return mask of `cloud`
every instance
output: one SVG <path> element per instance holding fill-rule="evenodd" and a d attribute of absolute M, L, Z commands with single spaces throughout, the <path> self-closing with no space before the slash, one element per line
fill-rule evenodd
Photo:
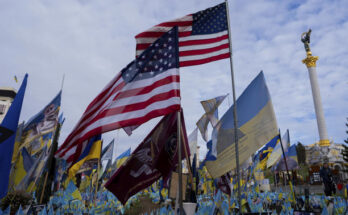
<path fill-rule="evenodd" d="M 0 86 L 20 86 L 13 81 L 14 74 L 21 80 L 27 72 L 29 79 L 21 120 L 27 120 L 47 104 L 60 89 L 63 75 L 65 74 L 62 103 L 62 110 L 66 117 L 60 140 L 62 142 L 75 125 L 89 103 L 114 76 L 135 57 L 135 44 L 134 35 L 156 24 L 192 13 L 214 5 L 212 1 L 182 1 L 178 2 L 154 0 L 150 1 L 87 1 L 53 1 L 37 0 L 28 2 L 4 1 L 0 2 L 0 61 L 1 71 Z M 345 0 L 325 1 L 282 1 L 259 0 L 250 2 L 242 1 L 229 1 L 232 34 L 233 56 L 237 95 L 239 96 L 260 70 L 264 71 L 278 121 L 279 127 L 284 131 L 289 127 L 292 142 L 300 141 L 306 145 L 318 140 L 318 135 L 310 86 L 307 69 L 301 60 L 306 56 L 300 39 L 300 35 L 310 27 L 313 29 L 311 45 L 313 54 L 319 56 L 318 67 L 318 76 L 329 137 L 341 144 L 346 137 L 345 126 L 348 102 L 347 89 L 348 85 L 347 56 L 348 17 Z M 196 122 L 203 113 L 200 101 L 228 93 L 230 98 L 221 105 L 220 113 L 224 112 L 232 102 L 229 59 L 209 64 L 181 69 L 181 79 L 182 101 L 188 134 L 194 129 Z M 118 155 L 130 146 L 134 149 L 160 119 L 154 119 L 138 128 L 131 137 L 126 136 L 122 130 L 109 132 L 104 137 L 106 142 L 116 137 L 115 153 Z M 204 141 L 200 138 L 201 158 L 205 155 Z"/>

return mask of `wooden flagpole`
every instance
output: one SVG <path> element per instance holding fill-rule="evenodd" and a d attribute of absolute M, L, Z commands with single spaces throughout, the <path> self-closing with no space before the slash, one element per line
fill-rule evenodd
<path fill-rule="evenodd" d="M 181 150 L 181 113 L 179 110 L 177 113 L 177 139 L 178 157 L 178 168 L 179 174 L 178 172 L 179 188 L 179 207 L 180 215 L 183 214 L 183 205 L 182 188 L 182 173 Z"/>
<path fill-rule="evenodd" d="M 236 159 L 236 170 L 237 176 L 238 196 L 239 209 L 240 213 L 242 211 L 241 200 L 240 176 L 240 174 L 239 155 L 238 142 L 238 125 L 237 112 L 236 95 L 235 90 L 234 75 L 233 64 L 232 39 L 230 25 L 229 9 L 228 4 L 228 0 L 225 0 L 226 6 L 227 23 L 229 39 L 230 62 L 231 77 L 232 85 L 233 104 L 234 128 L 235 147 Z"/>

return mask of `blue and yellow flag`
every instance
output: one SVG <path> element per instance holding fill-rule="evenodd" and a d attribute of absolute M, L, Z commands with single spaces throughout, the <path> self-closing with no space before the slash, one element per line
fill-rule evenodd
<path fill-rule="evenodd" d="M 119 168 L 127 159 L 130 155 L 131 151 L 131 148 L 128 149 L 116 158 L 116 167 Z"/>
<path fill-rule="evenodd" d="M 263 72 L 260 72 L 257 77 L 253 80 L 240 96 L 236 102 L 238 123 L 237 136 L 239 140 L 239 157 L 240 163 L 244 163 L 251 155 L 265 144 L 272 140 L 278 133 L 278 128 L 274 111 L 271 99 Z M 205 162 L 210 175 L 215 178 L 220 176 L 231 170 L 236 168 L 235 157 L 235 133 L 233 111 L 234 113 L 234 106 L 231 106 L 227 111 L 213 130 L 212 136 L 213 146 L 217 151 L 217 160 Z"/>
<path fill-rule="evenodd" d="M 85 162 L 89 160 L 100 159 L 101 155 L 102 142 L 101 141 L 101 135 L 97 135 L 92 138 L 89 141 L 86 147 L 83 152 L 78 159 L 76 163 L 71 166 L 69 170 L 69 178 L 73 178 L 80 169 Z"/>
<path fill-rule="evenodd" d="M 0 126 L 0 199 L 4 197 L 7 193 L 8 189 L 9 179 L 11 167 L 11 163 L 13 154 L 15 140 L 16 136 L 16 132 L 21 111 L 22 105 L 27 83 L 28 74 L 26 74 L 21 86 L 10 107 L 7 113 Z"/>
<path fill-rule="evenodd" d="M 24 146 L 21 150 L 21 154 L 20 152 L 16 163 L 15 164 L 16 166 L 14 170 L 14 185 L 17 186 L 23 179 L 30 170 L 35 163 L 36 160 L 29 154 L 25 147 Z"/>
<path fill-rule="evenodd" d="M 46 145 L 50 146 L 52 141 L 54 132 L 58 121 L 58 116 L 61 103 L 61 90 L 50 103 L 45 106 L 42 110 L 28 120 L 24 127 L 23 132 L 24 137 L 25 135 L 23 146 L 27 147 L 28 151 L 33 155 L 42 149 Z"/>
<path fill-rule="evenodd" d="M 272 153 L 273 149 L 277 146 L 280 141 L 280 137 L 279 134 L 278 134 L 259 151 L 256 156 L 259 156 L 259 162 L 257 168 L 263 170 L 266 168 L 268 159 Z"/>
<path fill-rule="evenodd" d="M 282 138 L 282 146 L 279 144 L 278 143 L 272 152 L 272 153 L 267 161 L 267 168 L 271 167 L 279 161 L 283 154 L 283 150 L 284 150 L 284 153 L 286 153 L 290 145 L 289 129 L 287 131 Z M 282 148 L 283 145 L 283 149 Z"/>

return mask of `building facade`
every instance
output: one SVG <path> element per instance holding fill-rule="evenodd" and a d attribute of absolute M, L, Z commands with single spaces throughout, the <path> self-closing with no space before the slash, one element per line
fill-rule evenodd
<path fill-rule="evenodd" d="M 16 95 L 16 90 L 12 88 L 6 87 L 0 87 L 0 124 L 1 124 L 4 118 Z"/>
<path fill-rule="evenodd" d="M 341 144 L 330 142 L 331 143 L 327 146 L 323 146 L 318 143 L 313 144 L 311 145 L 305 146 L 306 150 L 306 163 L 307 163 L 314 174 L 313 178 L 314 177 L 318 178 L 319 177 L 319 173 L 317 172 L 321 169 L 320 168 L 325 160 L 328 162 L 330 167 L 334 172 L 340 180 L 348 180 L 348 174 L 343 171 L 347 165 L 347 163 L 343 160 L 343 156 L 341 152 L 344 150 L 343 144 Z"/>

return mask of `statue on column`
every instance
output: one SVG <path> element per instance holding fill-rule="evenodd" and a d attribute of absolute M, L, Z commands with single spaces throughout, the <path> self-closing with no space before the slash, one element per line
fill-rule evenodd
<path fill-rule="evenodd" d="M 309 45 L 310 41 L 311 28 L 310 30 L 309 28 L 308 32 L 306 32 L 302 33 L 301 38 L 301 40 L 304 44 L 305 49 L 307 53 L 311 52 Z"/>

